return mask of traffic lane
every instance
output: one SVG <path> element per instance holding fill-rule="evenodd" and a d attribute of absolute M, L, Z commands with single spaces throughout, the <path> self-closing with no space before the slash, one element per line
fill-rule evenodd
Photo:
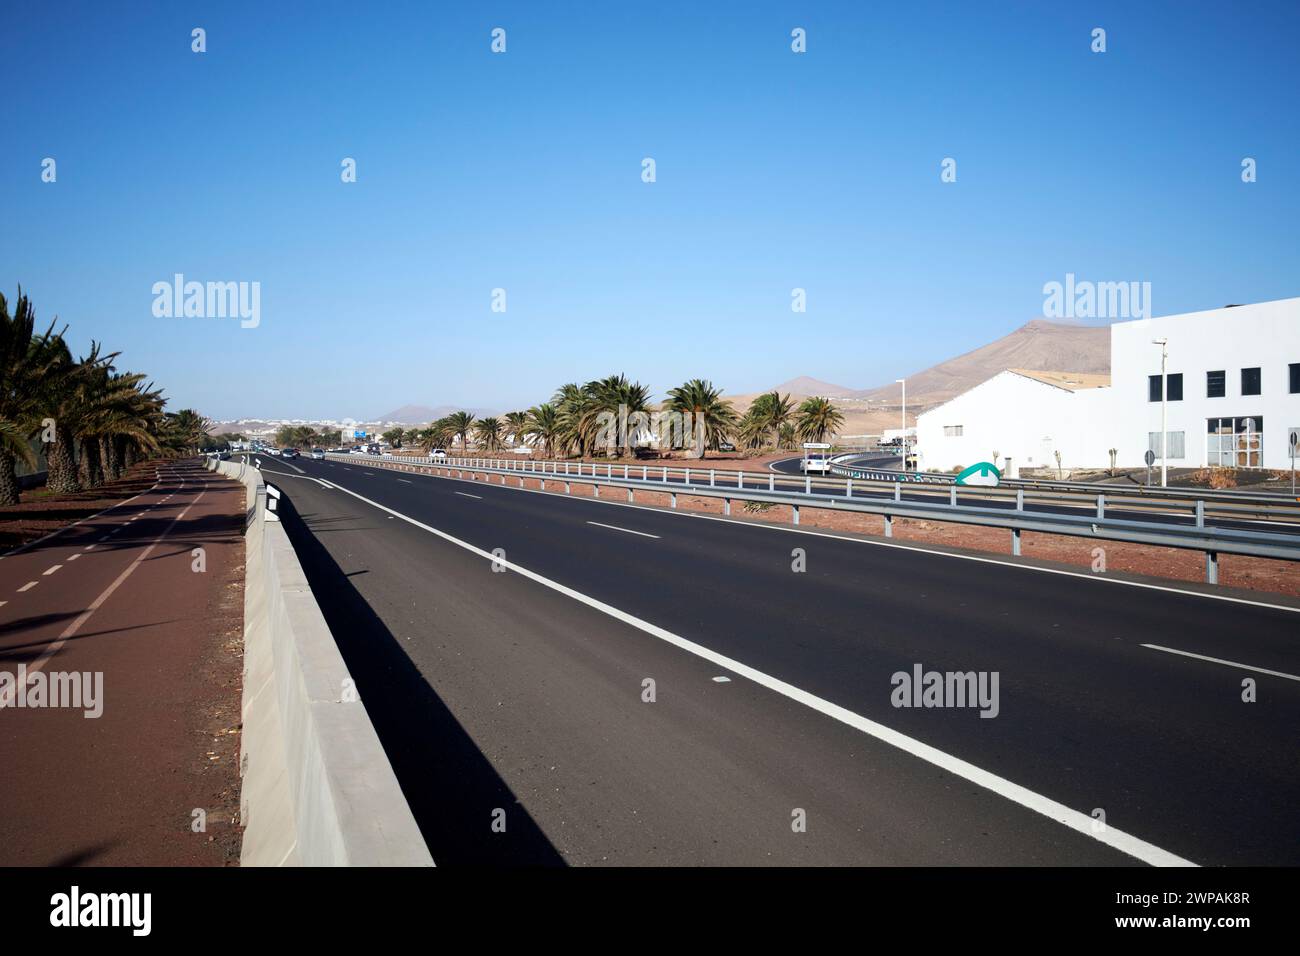
<path fill-rule="evenodd" d="M 804 492 L 809 486 L 806 480 L 788 481 L 775 472 L 766 477 L 758 473 L 741 474 L 733 471 L 713 469 L 691 465 L 692 486 Z M 1212 512 L 1206 519 L 1206 527 L 1228 530 L 1260 531 L 1300 535 L 1300 523 L 1291 514 L 1269 519 L 1235 519 L 1216 516 Z M 1195 515 L 1184 511 L 1151 511 L 1111 504 L 1106 509 L 1107 516 L 1113 519 L 1145 521 L 1189 527 L 1196 527 Z M 1035 514 L 1080 516 L 1096 514 L 1096 501 L 1050 504 L 1030 499 L 1024 503 L 1024 510 Z M 949 502 L 948 485 L 930 485 L 931 491 L 926 492 L 904 483 L 901 498 L 905 501 L 946 506 Z M 959 490 L 958 501 L 974 507 L 1008 511 L 1018 510 L 1015 499 L 978 497 L 978 488 Z M 644 474 L 653 483 L 685 487 L 686 474 L 668 474 L 665 481 L 663 467 L 630 465 L 626 470 L 629 478 L 638 479 Z M 852 497 L 884 501 L 895 499 L 892 489 L 855 482 Z M 814 478 L 812 493 L 847 499 L 848 479 L 838 480 L 834 486 L 818 487 Z M 621 478 L 625 468 L 612 466 L 596 467 L 596 476 Z M 573 474 L 555 476 L 559 480 L 582 481 L 575 469 Z M 366 464 L 330 462 L 346 468 L 363 469 Z M 583 463 L 584 475 L 592 476 L 592 466 Z M 385 467 L 380 462 L 371 462 L 369 471 Z M 798 459 L 791 459 L 795 467 L 786 470 L 798 473 Z M 426 461 L 412 463 L 430 468 Z"/>
<path fill-rule="evenodd" d="M 1275 834 L 1295 831 L 1289 810 L 1299 776 L 1285 730 L 1299 719 L 1294 682 L 1261 676 L 1268 700 L 1249 706 L 1240 700 L 1239 674 L 1216 665 L 1191 666 L 1140 646 L 1150 633 L 1217 635 L 1228 625 L 1248 628 L 1258 614 L 1253 646 L 1295 662 L 1288 638 L 1294 617 L 1283 611 L 919 553 L 566 498 L 549 498 L 492 485 L 450 482 L 482 495 L 424 519 L 485 549 L 503 547 L 508 558 L 687 637 L 708 629 L 711 647 L 1074 806 L 1080 800 L 1169 829 L 1173 841 L 1208 811 L 1234 820 L 1209 848 L 1191 847 L 1245 862 L 1279 858 Z M 927 669 L 998 671 L 1008 703 L 997 720 L 973 719 L 970 711 L 891 708 L 891 677 L 920 663 Z M 376 484 L 373 477 L 363 492 L 409 514 L 445 497 L 411 484 Z M 1205 759 L 1215 763 L 1206 780 L 1171 794 L 1168 785 Z M 599 527 L 576 528 L 572 510 L 601 522 L 660 536 L 654 542 Z M 808 546 L 809 574 L 791 575 L 789 539 L 818 542 Z M 768 537 L 703 545 L 697 536 L 738 533 Z M 1262 798 L 1241 792 L 1242 775 L 1262 784 Z M 775 552 L 754 542 L 782 540 Z M 1114 742 L 1101 750 L 1090 746 L 1097 739 Z M 581 535 L 573 549 L 555 546 Z"/>
<path fill-rule="evenodd" d="M 532 836 L 534 826 L 562 861 L 577 864 L 910 864 L 914 865 L 1129 864 L 1132 858 L 744 680 L 715 681 L 722 671 L 518 574 L 493 572 L 489 562 L 338 491 L 285 479 L 286 528 L 308 554 L 307 575 L 343 651 L 436 861 L 446 863 L 548 862 Z M 399 678 L 408 660 L 432 695 L 422 697 Z M 349 590 L 374 614 L 363 626 L 345 607 Z M 506 808 L 506 833 L 491 832 L 492 810 Z M 798 809 L 807 817 L 806 833 L 792 829 Z M 644 701 L 646 679 L 654 680 L 655 701 Z"/>

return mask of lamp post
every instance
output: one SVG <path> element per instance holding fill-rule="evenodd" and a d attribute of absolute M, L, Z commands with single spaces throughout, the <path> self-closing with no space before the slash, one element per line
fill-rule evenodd
<path fill-rule="evenodd" d="M 1167 428 L 1167 337 L 1152 339 L 1152 343 L 1161 346 L 1161 443 L 1160 449 L 1161 463 L 1161 487 L 1167 487 L 1167 441 L 1168 437 Z"/>
<path fill-rule="evenodd" d="M 902 385 L 902 409 L 901 413 L 902 419 L 902 435 L 901 435 L 903 454 L 903 472 L 907 472 L 908 468 L 908 454 L 907 450 L 908 446 L 906 431 L 907 431 L 906 420 L 906 384 L 905 379 L 900 378 L 895 381 Z"/>

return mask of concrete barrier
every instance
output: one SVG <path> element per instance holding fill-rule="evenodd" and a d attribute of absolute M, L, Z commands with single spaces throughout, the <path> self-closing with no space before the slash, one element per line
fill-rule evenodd
<path fill-rule="evenodd" d="M 208 461 L 208 468 L 242 481 L 246 489 L 246 576 L 244 642 L 243 728 L 241 742 L 241 816 L 245 829 L 240 863 L 245 866 L 286 865 L 430 866 L 434 863 L 282 525 L 265 519 L 266 490 L 259 471 L 243 461 Z"/>

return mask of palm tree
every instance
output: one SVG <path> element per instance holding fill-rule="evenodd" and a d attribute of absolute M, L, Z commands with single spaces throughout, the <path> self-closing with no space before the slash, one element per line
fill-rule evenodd
<path fill-rule="evenodd" d="M 549 402 L 528 409 L 528 421 L 524 428 L 524 433 L 537 438 L 542 444 L 544 454 L 548 457 L 554 456 L 555 444 L 559 440 L 561 432 L 560 416 L 555 406 Z"/>
<path fill-rule="evenodd" d="M 30 441 L 41 421 L 41 400 L 57 372 L 55 365 L 58 355 L 52 344 L 57 338 L 52 326 L 43 334 L 35 335 L 35 313 L 20 287 L 12 316 L 6 298 L 0 293 L 0 505 L 15 505 L 20 499 L 15 465 L 20 458 L 32 469 L 38 468 L 38 460 Z"/>
<path fill-rule="evenodd" d="M 706 380 L 693 379 L 676 388 L 669 390 L 666 404 L 669 409 L 684 416 L 689 416 L 695 446 L 691 457 L 704 458 L 707 448 L 716 446 L 738 425 L 738 418 L 732 405 L 721 398 L 722 392 Z"/>
<path fill-rule="evenodd" d="M 507 437 L 512 437 L 515 444 L 519 445 L 523 443 L 523 439 L 526 433 L 526 428 L 529 421 L 527 412 L 521 411 L 508 412 L 504 417 L 506 429 L 508 433 Z"/>
<path fill-rule="evenodd" d="M 807 442 L 824 442 L 828 434 L 832 434 L 843 425 L 844 417 L 829 399 L 824 397 L 810 397 L 800 405 L 796 417 L 796 427 L 799 438 Z"/>
<path fill-rule="evenodd" d="M 793 404 L 789 395 L 781 396 L 778 391 L 759 395 L 751 405 L 740 425 L 740 436 L 743 443 L 749 448 L 760 448 L 766 446 L 769 441 L 778 442 L 782 427 L 791 417 Z"/>
<path fill-rule="evenodd" d="M 470 432 L 475 420 L 475 416 L 465 411 L 457 411 L 448 416 L 445 420 L 447 426 L 450 430 L 450 434 L 453 439 L 459 438 L 462 447 L 462 451 L 467 450 L 467 442 Z"/>
<path fill-rule="evenodd" d="M 561 386 L 552 399 L 559 417 L 559 439 L 565 452 L 576 451 L 579 457 L 585 457 L 595 442 L 598 425 L 598 410 L 591 394 L 587 389 L 574 383 L 569 383 Z"/>
<path fill-rule="evenodd" d="M 477 421 L 474 426 L 475 436 L 481 446 L 490 452 L 496 450 L 501 446 L 503 423 L 496 417 L 485 417 Z"/>
<path fill-rule="evenodd" d="M 649 389 L 639 383 L 629 381 L 625 375 L 619 374 L 589 382 L 582 388 L 590 400 L 587 405 L 589 413 L 594 416 L 594 425 L 599 432 L 603 421 L 606 434 L 606 448 L 620 455 L 624 449 L 623 436 L 618 426 L 626 419 L 622 417 L 649 411 Z M 614 427 L 613 442 L 609 441 L 609 430 Z"/>

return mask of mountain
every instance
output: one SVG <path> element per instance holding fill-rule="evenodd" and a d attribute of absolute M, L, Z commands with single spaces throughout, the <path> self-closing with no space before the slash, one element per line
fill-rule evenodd
<path fill-rule="evenodd" d="M 847 387 L 829 383 L 806 376 L 800 376 L 776 386 L 768 391 L 776 391 L 781 393 L 802 396 L 840 397 L 853 394 L 855 390 Z"/>
<path fill-rule="evenodd" d="M 394 422 L 407 425 L 420 425 L 427 424 L 454 412 L 464 410 L 478 417 L 493 414 L 491 410 L 480 408 L 463 408 L 459 406 L 442 405 L 434 407 L 410 404 L 376 417 L 375 422 Z"/>
<path fill-rule="evenodd" d="M 976 349 L 906 377 L 908 406 L 932 406 L 946 401 L 1009 368 L 1096 373 L 1108 373 L 1110 369 L 1110 330 L 1108 326 L 1088 326 L 1051 322 L 1037 318 L 1009 334 Z M 897 404 L 901 396 L 901 386 L 895 382 L 880 387 L 853 392 L 850 397 L 866 400 Z"/>

